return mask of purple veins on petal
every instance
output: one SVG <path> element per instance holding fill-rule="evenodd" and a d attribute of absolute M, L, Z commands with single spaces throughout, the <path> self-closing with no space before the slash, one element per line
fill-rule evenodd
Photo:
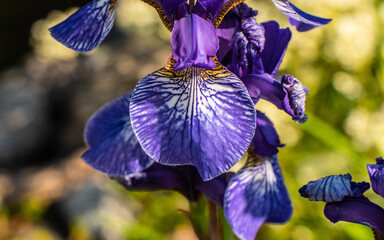
<path fill-rule="evenodd" d="M 132 129 L 129 113 L 129 108 L 131 93 L 128 93 L 112 101 L 103 107 L 88 120 L 85 131 L 85 140 L 89 148 L 82 157 L 85 162 L 97 170 L 109 175 L 122 176 L 141 171 L 151 165 L 153 161 L 142 149 Z"/>
<path fill-rule="evenodd" d="M 264 157 L 270 156 L 274 155 L 278 153 L 278 147 L 282 147 L 286 145 L 281 144 L 279 137 L 274 127 L 272 122 L 261 112 L 257 110 L 257 125 L 255 134 L 251 144 L 253 147 L 253 152 L 258 155 Z"/>
<path fill-rule="evenodd" d="M 227 220 L 235 234 L 242 240 L 251 240 L 255 239 L 258 230 L 264 222 L 275 223 L 284 223 L 290 219 L 293 210 L 291 205 L 291 201 L 283 179 L 276 155 L 269 158 L 258 158 L 255 156 L 237 173 L 231 178 L 224 196 L 224 212 Z"/>
<path fill-rule="evenodd" d="M 351 181 L 352 178 L 350 174 L 343 175 L 333 175 L 322 178 L 315 181 L 311 181 L 306 185 L 299 189 L 300 196 L 307 198 L 311 201 L 338 202 L 347 197 L 361 197 L 364 193 L 370 187 L 369 183 L 363 182 L 358 183 Z"/>
<path fill-rule="evenodd" d="M 49 29 L 52 36 L 58 41 L 67 47 L 78 52 L 87 52 L 92 50 L 102 42 L 113 27 L 115 15 L 115 9 L 117 0 L 94 0 L 86 5 L 62 22 Z"/>
<path fill-rule="evenodd" d="M 378 194 L 384 197 L 384 162 L 383 158 L 380 157 L 376 159 L 376 164 L 367 164 L 367 168 L 371 183 L 373 191 Z"/>
<path fill-rule="evenodd" d="M 212 57 L 214 57 L 219 47 L 218 37 L 217 36 L 214 28 L 211 22 L 200 17 L 194 14 L 192 14 L 175 21 L 172 33 L 171 40 L 173 52 L 173 57 L 176 62 L 174 68 L 176 72 L 192 66 L 205 69 L 211 69 L 217 66 Z"/>
<path fill-rule="evenodd" d="M 323 26 L 329 23 L 332 19 L 323 18 L 312 15 L 309 14 L 301 10 L 287 0 L 273 0 L 273 2 L 278 9 L 287 16 L 288 16 L 290 24 L 296 28 L 299 32 L 307 31 L 313 28 Z"/>
<path fill-rule="evenodd" d="M 362 224 L 370 227 L 378 231 L 382 234 L 384 234 L 384 209 L 377 205 L 371 202 L 367 199 L 361 198 L 347 198 L 340 202 L 334 202 L 325 204 L 324 212 L 325 216 L 332 222 L 335 223 L 339 221 L 343 221 Z"/>
<path fill-rule="evenodd" d="M 233 74 L 221 66 L 212 70 L 205 71 L 201 69 L 191 67 L 176 73 L 170 69 L 164 68 L 145 77 L 137 84 L 131 100 L 130 111 L 133 128 L 145 152 L 157 162 L 168 165 L 195 165 L 204 181 L 214 178 L 232 167 L 245 153 L 253 137 L 256 125 L 256 112 L 253 104 L 243 83 Z"/>

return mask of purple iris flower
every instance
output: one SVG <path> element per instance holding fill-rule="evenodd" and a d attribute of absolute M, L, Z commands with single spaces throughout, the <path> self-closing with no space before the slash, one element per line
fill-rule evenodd
<path fill-rule="evenodd" d="M 219 43 L 215 28 L 219 25 L 226 13 L 240 1 L 229 0 L 200 0 L 196 1 L 178 0 L 145 0 L 157 10 L 163 22 L 171 31 L 172 57 L 165 67 L 146 76 L 137 85 L 130 99 L 129 109 L 132 129 L 144 151 L 152 160 L 161 164 L 174 166 L 181 165 L 191 165 L 195 166 L 204 180 L 209 180 L 227 171 L 243 156 L 251 142 L 256 128 L 256 112 L 252 101 L 246 88 L 236 75 L 230 72 L 218 62 L 215 56 L 219 47 Z M 95 0 L 84 7 L 64 21 L 51 29 L 52 35 L 61 42 L 78 51 L 86 51 L 97 45 L 106 35 L 112 20 L 116 1 Z M 114 166 L 104 172 L 123 174 L 147 167 L 148 161 L 133 164 L 135 166 L 126 166 L 118 171 Z M 95 159 L 100 159 L 100 165 L 106 164 L 94 153 Z M 90 147 L 92 140 L 88 140 Z"/>
<path fill-rule="evenodd" d="M 85 138 L 89 148 L 82 157 L 89 165 L 106 174 L 129 190 L 174 190 L 179 192 L 191 201 L 196 201 L 200 193 L 208 197 L 211 201 L 224 208 L 224 213 L 234 232 L 242 240 L 254 239 L 259 227 L 265 222 L 274 223 L 282 223 L 287 221 L 292 213 L 291 201 L 284 183 L 276 155 L 265 157 L 258 157 L 252 150 L 248 150 L 248 158 L 247 163 L 237 174 L 227 172 L 211 180 L 204 181 L 194 166 L 167 166 L 156 163 L 145 153 L 132 129 L 129 110 L 126 106 L 130 104 L 131 92 L 112 101 L 104 106 L 91 117 L 86 125 Z"/>
<path fill-rule="evenodd" d="M 382 235 L 384 235 L 384 209 L 367 199 L 363 194 L 370 187 L 369 183 L 363 182 L 358 183 L 351 181 L 351 174 L 346 174 L 344 175 L 334 175 L 325 177 L 315 181 L 310 182 L 299 190 L 302 197 L 305 197 L 312 201 L 322 201 L 327 202 L 324 209 L 324 214 L 331 222 L 335 223 L 339 221 L 345 221 L 353 223 L 359 223 L 370 227 Z M 383 193 L 384 171 L 382 157 L 377 159 L 377 164 L 368 164 L 367 166 L 373 190 L 378 194 Z"/>

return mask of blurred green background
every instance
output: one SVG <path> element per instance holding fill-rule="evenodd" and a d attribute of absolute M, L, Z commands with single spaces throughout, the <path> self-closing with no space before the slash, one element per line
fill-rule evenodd
<path fill-rule="evenodd" d="M 52 5 L 40 1 L 46 12 L 40 10 L 40 15 L 28 18 L 38 5 L 26 6 L 2 2 L 0 9 L 28 22 L 12 25 L 12 21 L 3 22 L 1 27 L 7 35 L 0 37 L 3 47 L 0 57 L 0 239 L 109 239 L 197 239 L 182 210 L 188 210 L 188 203 L 180 194 L 171 192 L 141 193 L 129 193 L 102 174 L 85 165 L 79 157 L 85 149 L 82 140 L 82 132 L 86 119 L 103 104 L 133 89 L 139 79 L 164 65 L 170 54 L 170 34 L 159 20 L 156 12 L 149 6 L 139 1 L 120 0 L 114 30 L 96 50 L 86 54 L 78 54 L 60 45 L 49 36 L 48 28 L 64 19 L 87 1 L 75 1 Z M 309 13 L 334 19 L 329 25 L 302 34 L 292 29 L 293 36 L 279 72 L 293 75 L 310 89 L 305 108 L 310 120 L 299 126 L 287 115 L 265 101 L 256 105 L 270 117 L 287 146 L 281 149 L 279 159 L 295 210 L 291 221 L 284 225 L 263 225 L 256 239 L 296 239 L 300 240 L 335 239 L 373 239 L 369 227 L 348 223 L 331 224 L 322 214 L 324 203 L 314 203 L 300 197 L 297 190 L 309 181 L 333 174 L 351 173 L 354 181 L 369 181 L 365 165 L 384 153 L 384 7 L 384 2 L 371 0 L 294 0 L 293 3 Z M 276 9 L 271 0 L 246 0 L 247 3 L 259 11 L 258 22 L 277 20 L 282 27 L 289 27 L 285 16 Z M 384 207 L 384 200 L 369 190 L 366 195 L 373 201 Z M 21 31 L 29 37 L 23 42 L 16 42 Z"/>

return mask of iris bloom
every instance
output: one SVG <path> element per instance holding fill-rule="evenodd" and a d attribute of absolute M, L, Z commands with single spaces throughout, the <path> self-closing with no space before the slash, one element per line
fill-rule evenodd
<path fill-rule="evenodd" d="M 242 240 L 254 239 L 259 227 L 265 222 L 274 223 L 284 223 L 291 217 L 292 208 L 288 193 L 283 180 L 281 171 L 279 167 L 276 155 L 265 157 L 258 157 L 249 149 L 247 164 L 236 174 L 228 172 L 208 181 L 204 181 L 193 166 L 179 166 L 175 167 L 158 164 L 145 154 L 132 129 L 128 105 L 130 104 L 131 92 L 110 102 L 93 115 L 87 123 L 85 137 L 89 150 L 83 155 L 83 159 L 93 167 L 109 175 L 129 190 L 174 190 L 180 192 L 190 201 L 196 201 L 200 193 L 208 197 L 211 201 L 224 208 L 224 213 L 234 232 Z"/>
<path fill-rule="evenodd" d="M 271 121 L 261 112 L 256 112 L 254 105 L 260 99 L 266 99 L 291 115 L 293 119 L 300 123 L 305 121 L 304 106 L 306 91 L 299 81 L 290 75 L 285 75 L 279 80 L 274 79 L 291 35 L 289 29 L 280 29 L 277 23 L 271 22 L 259 26 L 254 18 L 256 12 L 243 5 L 225 15 L 242 0 L 143 0 L 156 9 L 165 26 L 171 31 L 172 55 L 166 66 L 141 79 L 134 91 L 118 98 L 109 103 L 92 116 L 86 125 L 85 140 L 89 148 L 82 157 L 88 164 L 119 182 L 129 189 L 153 190 L 160 189 L 172 189 L 180 192 L 193 202 L 198 193 L 203 193 L 214 202 L 224 207 L 224 213 L 233 230 L 239 238 L 246 240 L 254 238 L 259 228 L 264 222 L 283 223 L 291 217 L 292 207 L 277 160 L 277 147 L 283 146 Z M 90 51 L 104 39 L 112 27 L 117 0 L 95 0 L 79 10 L 66 20 L 51 29 L 52 36 L 65 45 L 77 51 Z M 287 1 L 279 1 L 281 10 L 301 26 L 321 26 L 321 19 L 303 13 Z M 226 173 L 243 155 L 251 144 L 247 164 L 236 174 Z M 225 16 L 225 21 L 220 25 Z"/>
<path fill-rule="evenodd" d="M 367 190 L 369 189 L 369 183 L 364 182 L 358 183 L 351 181 L 351 177 L 349 173 L 344 175 L 333 175 L 310 182 L 299 190 L 301 196 L 308 198 L 312 201 L 322 201 L 327 202 L 324 209 L 324 214 L 331 222 L 335 223 L 339 221 L 344 221 L 362 224 L 370 227 L 382 235 L 384 235 L 384 209 L 367 199 L 363 194 Z M 377 164 L 367 164 L 367 167 L 373 191 L 378 194 L 384 197 L 384 162 L 382 158 L 376 158 Z"/>
<path fill-rule="evenodd" d="M 216 54 L 219 48 L 219 40 L 215 29 L 219 26 L 227 12 L 243 0 L 199 0 L 195 1 L 179 0 L 142 0 L 155 8 L 166 27 L 171 31 L 172 57 L 165 67 L 143 78 L 137 85 L 133 93 L 129 107 L 132 127 L 143 149 L 151 160 L 136 166 L 136 170 L 145 169 L 153 160 L 159 163 L 169 165 L 194 165 L 204 180 L 209 180 L 223 173 L 233 166 L 246 151 L 253 138 L 256 126 L 256 112 L 247 90 L 237 76 L 226 69 L 217 61 Z M 68 47 L 81 52 L 93 50 L 103 40 L 111 29 L 114 21 L 117 0 L 94 0 L 72 15 L 66 20 L 50 29 L 52 36 Z M 302 12 L 287 1 L 275 1 L 283 12 L 300 23 L 320 26 L 318 19 Z M 127 173 L 127 168 L 110 170 L 98 169 L 105 172 Z M 289 82 L 289 88 L 297 88 L 296 79 L 293 83 Z M 264 124 L 270 125 L 263 115 L 260 119 Z M 274 136 L 273 145 L 279 140 Z"/>

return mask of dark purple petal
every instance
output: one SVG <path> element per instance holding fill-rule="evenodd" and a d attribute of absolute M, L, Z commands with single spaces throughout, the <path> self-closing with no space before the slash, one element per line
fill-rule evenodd
<path fill-rule="evenodd" d="M 289 103 L 289 98 L 287 93 L 284 89 L 280 82 L 276 81 L 273 77 L 268 74 L 249 74 L 241 79 L 247 88 L 252 99 L 256 102 L 260 98 L 268 101 L 274 104 L 278 108 L 285 111 L 294 118 L 295 116 L 294 112 Z"/>
<path fill-rule="evenodd" d="M 234 174 L 233 172 L 227 172 L 211 180 L 207 181 L 203 181 L 199 175 L 197 173 L 195 176 L 195 189 L 201 192 L 206 196 L 212 201 L 220 206 L 223 206 L 224 194 L 229 181 Z"/>
<path fill-rule="evenodd" d="M 237 77 L 223 67 L 207 71 L 196 68 L 189 68 L 177 74 L 170 69 L 164 68 L 145 77 L 136 85 L 131 101 L 130 109 L 133 128 L 143 148 L 149 156 L 159 163 L 169 165 L 194 165 L 204 180 L 209 180 L 223 173 L 233 166 L 245 153 L 253 137 L 256 125 L 256 114 L 254 106 L 245 87 Z"/>
<path fill-rule="evenodd" d="M 274 3 L 277 8 L 289 18 L 289 21 L 291 25 L 295 26 L 298 31 L 307 31 L 313 28 L 322 26 L 328 24 L 332 19 L 323 18 L 315 16 L 309 14 L 304 12 L 291 3 L 287 0 L 273 0 Z"/>
<path fill-rule="evenodd" d="M 109 175 L 123 176 L 129 174 L 141 171 L 150 166 L 153 162 L 142 149 L 132 129 L 129 113 L 129 108 L 131 93 L 129 93 L 112 101 L 103 107 L 88 120 L 85 131 L 85 141 L 90 149 L 84 153 L 82 157 L 84 161 L 97 170 Z"/>
<path fill-rule="evenodd" d="M 285 145 L 281 143 L 279 137 L 274 127 L 272 122 L 261 112 L 257 110 L 257 125 L 254 138 L 251 143 L 254 149 L 253 148 L 254 153 L 262 157 L 266 157 L 274 155 L 278 153 L 278 147 L 282 147 Z"/>
<path fill-rule="evenodd" d="M 288 193 L 281 172 L 276 155 L 272 157 L 254 160 L 250 162 L 237 173 L 233 176 L 228 185 L 224 198 L 224 212 L 228 222 L 234 232 L 240 239 L 249 240 L 255 239 L 258 229 L 264 222 L 277 223 L 283 223 L 289 220 L 293 211 Z"/>
<path fill-rule="evenodd" d="M 358 198 L 347 198 L 340 202 L 327 203 L 324 209 L 324 214 L 331 222 L 335 223 L 339 221 L 343 221 L 362 224 L 370 227 L 378 231 L 382 234 L 384 234 L 384 209 L 366 199 Z"/>
<path fill-rule="evenodd" d="M 384 197 L 384 162 L 383 158 L 380 157 L 376 159 L 377 164 L 367 164 L 367 167 L 370 178 L 371 183 L 373 191 L 378 194 Z"/>
<path fill-rule="evenodd" d="M 280 29 L 278 23 L 274 21 L 269 21 L 271 22 L 261 23 L 264 27 L 265 31 L 265 41 L 264 50 L 260 54 L 262 60 L 264 72 L 274 76 L 279 68 L 284 56 L 289 42 L 291 38 L 291 32 L 288 28 L 284 29 Z"/>
<path fill-rule="evenodd" d="M 181 193 L 190 200 L 196 200 L 197 193 L 193 188 L 193 184 L 190 179 L 193 173 L 198 174 L 192 167 L 172 167 L 154 163 L 152 166 L 142 172 L 135 173 L 122 177 L 110 177 L 122 185 L 128 190 L 150 191 L 161 190 L 173 190 L 177 191 Z"/>
<path fill-rule="evenodd" d="M 49 29 L 53 38 L 69 48 L 79 52 L 87 52 L 92 50 L 103 41 L 112 28 L 115 16 L 115 7 L 118 0 L 95 0 L 80 9 L 64 21 Z"/>
<path fill-rule="evenodd" d="M 173 52 L 173 57 L 176 62 L 174 67 L 177 72 L 191 66 L 207 69 L 211 69 L 217 66 L 211 57 L 215 56 L 219 46 L 218 39 L 214 28 L 211 22 L 204 19 L 194 14 L 192 14 L 175 21 L 172 33 L 171 40 Z"/>
<path fill-rule="evenodd" d="M 315 181 L 311 181 L 306 185 L 299 189 L 300 196 L 307 198 L 311 201 L 338 202 L 342 200 L 347 197 L 361 197 L 365 191 L 369 189 L 369 183 L 363 182 L 358 183 L 351 181 L 352 178 L 350 174 L 343 175 L 333 175 L 322 178 Z"/>
<path fill-rule="evenodd" d="M 219 26 L 216 30 L 217 35 L 219 40 L 219 49 L 217 53 L 218 60 L 224 65 L 223 60 L 226 55 L 231 51 L 232 47 L 233 40 L 233 36 L 237 28 L 240 23 L 237 16 L 236 16 L 232 14 L 227 14 Z"/>
<path fill-rule="evenodd" d="M 185 12 L 184 9 L 185 9 L 183 5 L 185 5 L 187 4 L 187 0 L 158 0 L 155 2 L 159 2 L 161 5 L 169 21 L 169 22 L 173 23 L 174 21 L 177 17 L 180 17 L 185 14 L 178 14 L 178 11 L 182 11 Z"/>
<path fill-rule="evenodd" d="M 225 1 L 226 2 L 230 0 L 197 0 L 197 7 L 201 8 L 200 7 L 200 6 L 205 9 L 208 13 L 208 17 L 212 22 L 215 20 L 219 13 Z"/>

